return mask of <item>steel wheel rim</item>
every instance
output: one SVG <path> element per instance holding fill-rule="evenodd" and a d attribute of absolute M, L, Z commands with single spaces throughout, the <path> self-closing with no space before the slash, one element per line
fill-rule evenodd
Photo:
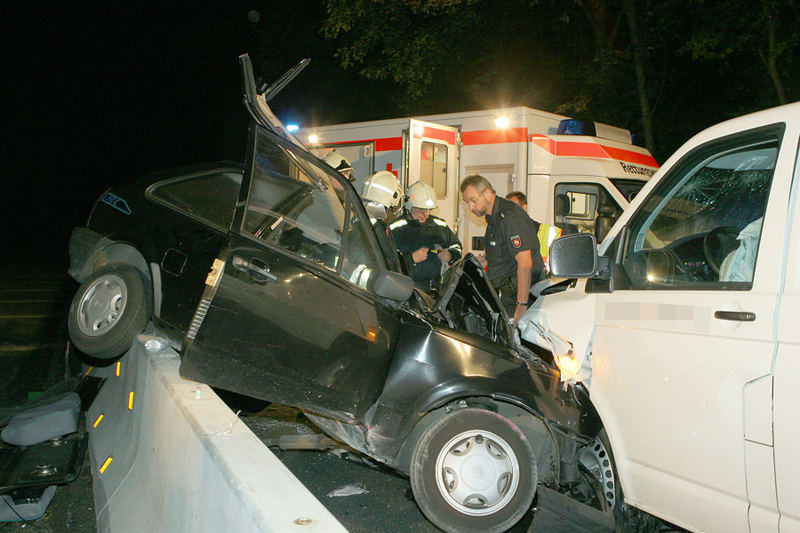
<path fill-rule="evenodd" d="M 78 304 L 76 316 L 76 322 L 82 334 L 92 337 L 103 335 L 117 324 L 124 311 L 127 301 L 127 288 L 123 280 L 116 274 L 107 274 L 92 282 L 83 295 Z"/>
<path fill-rule="evenodd" d="M 470 516 L 485 516 L 503 509 L 515 495 L 519 484 L 520 474 L 519 463 L 510 445 L 502 438 L 492 432 L 477 430 L 469 430 L 454 436 L 440 451 L 435 464 L 437 487 L 445 501 L 457 511 Z"/>
<path fill-rule="evenodd" d="M 583 448 L 579 456 L 579 460 L 583 466 L 585 466 L 600 483 L 609 510 L 613 511 L 616 506 L 616 482 L 609 454 L 602 442 L 599 438 L 595 438 L 594 442 L 590 445 Z"/>

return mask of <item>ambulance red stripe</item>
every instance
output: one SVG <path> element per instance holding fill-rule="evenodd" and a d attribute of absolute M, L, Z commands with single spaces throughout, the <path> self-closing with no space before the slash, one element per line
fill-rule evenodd
<path fill-rule="evenodd" d="M 518 127 L 520 128 L 514 128 L 483 130 L 465 131 L 461 134 L 463 145 L 478 145 L 504 143 L 519 142 L 525 142 L 527 138 L 527 128 Z"/>
<path fill-rule="evenodd" d="M 644 154 L 630 150 L 612 147 L 591 142 L 557 141 L 551 138 L 534 134 L 530 136 L 530 140 L 550 153 L 557 156 L 611 159 L 658 168 L 658 164 L 650 154 Z"/>
<path fill-rule="evenodd" d="M 456 132 L 449 130 L 442 130 L 425 126 L 421 137 L 435 139 L 444 141 L 449 144 L 454 145 L 456 141 Z"/>

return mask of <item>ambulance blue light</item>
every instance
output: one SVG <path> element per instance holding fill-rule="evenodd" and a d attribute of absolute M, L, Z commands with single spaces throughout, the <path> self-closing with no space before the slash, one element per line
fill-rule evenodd
<path fill-rule="evenodd" d="M 292 133 L 297 131 L 300 129 L 299 125 L 295 124 L 287 124 L 286 127 L 287 130 Z"/>
<path fill-rule="evenodd" d="M 565 119 L 560 121 L 557 132 L 560 135 L 579 135 L 596 136 L 596 130 L 594 121 L 574 119 Z"/>

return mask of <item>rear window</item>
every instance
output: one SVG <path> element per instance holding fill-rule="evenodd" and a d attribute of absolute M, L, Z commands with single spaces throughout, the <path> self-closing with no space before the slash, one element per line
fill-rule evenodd
<path fill-rule="evenodd" d="M 192 217 L 224 230 L 228 229 L 231 223 L 239 193 L 242 179 L 242 173 L 235 171 L 215 171 L 207 173 L 173 178 L 159 182 L 151 186 L 147 192 L 148 196 Z"/>

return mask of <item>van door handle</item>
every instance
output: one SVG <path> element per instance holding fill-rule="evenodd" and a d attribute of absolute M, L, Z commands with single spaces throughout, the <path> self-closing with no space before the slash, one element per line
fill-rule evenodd
<path fill-rule="evenodd" d="M 722 320 L 736 321 L 751 322 L 755 321 L 756 317 L 755 313 L 750 312 L 722 311 L 715 311 L 714 316 L 716 318 Z"/>
<path fill-rule="evenodd" d="M 271 273 L 268 265 L 262 261 L 257 259 L 246 260 L 238 256 L 233 256 L 232 260 L 232 264 L 234 268 L 251 274 L 253 282 L 262 284 L 268 281 L 277 282 L 277 277 Z"/>

